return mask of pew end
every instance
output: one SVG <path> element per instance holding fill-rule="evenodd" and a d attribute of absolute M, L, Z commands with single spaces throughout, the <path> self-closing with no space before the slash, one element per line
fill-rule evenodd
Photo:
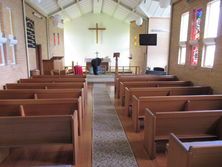
<path fill-rule="evenodd" d="M 190 142 L 182 142 L 176 135 L 172 134 L 170 134 L 170 138 L 169 143 L 167 159 L 168 157 L 167 166 L 168 167 L 179 167 L 177 166 L 184 167 L 194 167 L 192 166 L 199 167 L 221 167 L 222 165 L 222 161 L 221 157 L 222 151 L 222 140 L 210 141 Z"/>

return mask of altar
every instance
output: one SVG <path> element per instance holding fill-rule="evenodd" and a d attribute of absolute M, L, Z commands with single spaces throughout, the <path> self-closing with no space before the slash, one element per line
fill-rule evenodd
<path fill-rule="evenodd" d="M 100 66 L 104 66 L 107 72 L 109 69 L 109 68 L 111 60 L 110 58 L 103 58 L 103 60 L 100 65 Z M 92 59 L 95 59 L 93 58 L 85 58 L 86 66 L 86 70 L 89 71 L 90 71 L 91 63 Z"/>

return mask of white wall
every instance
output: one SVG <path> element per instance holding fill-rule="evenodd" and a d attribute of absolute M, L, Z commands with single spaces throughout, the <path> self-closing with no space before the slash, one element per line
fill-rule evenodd
<path fill-rule="evenodd" d="M 148 46 L 147 59 L 147 67 L 150 67 L 152 70 L 153 68 L 154 67 L 160 67 L 165 68 L 168 64 L 169 48 L 169 44 L 170 26 L 170 19 L 168 18 L 150 18 L 149 21 L 149 28 L 148 32 L 151 33 L 157 33 L 157 46 Z"/>
<path fill-rule="evenodd" d="M 75 65 L 78 62 L 79 65 L 85 66 L 85 58 L 92 58 L 96 57 L 95 53 L 96 51 L 100 52 L 99 57 L 108 57 L 112 59 L 111 65 L 116 65 L 113 56 L 113 52 L 120 52 L 120 58 L 119 65 L 123 65 L 128 66 L 129 64 L 129 47 L 130 43 L 129 36 L 129 31 L 130 25 L 126 23 L 116 19 L 104 14 L 88 14 L 73 20 L 65 23 L 64 29 L 65 47 L 65 65 L 71 65 L 71 61 L 74 61 Z M 101 28 L 102 27 L 106 28 L 104 32 L 99 31 L 99 45 L 96 44 L 96 32 L 88 30 L 88 28 L 97 26 L 96 25 L 97 22 Z"/>

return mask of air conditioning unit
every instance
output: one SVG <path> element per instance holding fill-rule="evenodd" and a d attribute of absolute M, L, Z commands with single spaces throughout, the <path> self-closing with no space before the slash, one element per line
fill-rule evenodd
<path fill-rule="evenodd" d="M 61 16 L 62 15 L 57 15 L 53 16 L 52 20 L 53 18 L 53 25 L 59 28 L 63 29 L 64 26 L 63 19 Z"/>

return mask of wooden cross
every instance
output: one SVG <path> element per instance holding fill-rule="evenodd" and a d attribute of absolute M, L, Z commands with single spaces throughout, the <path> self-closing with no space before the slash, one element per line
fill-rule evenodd
<path fill-rule="evenodd" d="M 98 23 L 96 23 L 96 27 L 94 28 L 89 28 L 89 30 L 95 30 L 96 32 L 96 42 L 98 45 L 98 36 L 99 30 L 104 31 L 102 30 L 106 30 L 106 28 L 100 28 L 98 27 Z"/>

